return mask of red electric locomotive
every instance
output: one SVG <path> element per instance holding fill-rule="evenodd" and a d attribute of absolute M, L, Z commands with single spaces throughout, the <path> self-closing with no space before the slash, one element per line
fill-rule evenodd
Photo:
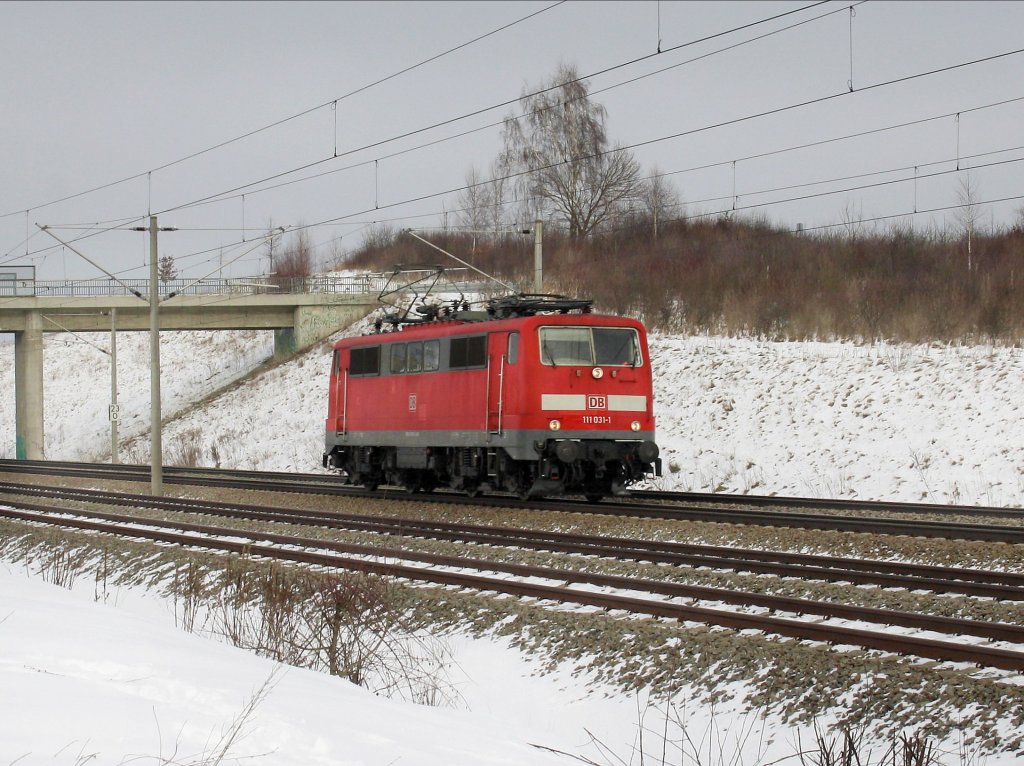
<path fill-rule="evenodd" d="M 590 314 L 590 302 L 557 297 L 519 295 L 490 301 L 485 312 L 420 308 L 421 318 L 394 321 L 399 330 L 340 340 L 335 346 L 331 371 L 324 466 L 340 470 L 351 483 L 373 488 L 383 484 L 399 485 L 410 492 L 444 486 L 474 494 L 488 490 L 509 491 L 524 499 L 562 493 L 580 493 L 594 503 L 607 494 L 622 495 L 628 486 L 648 475 L 662 475 L 653 414 L 652 381 L 645 328 L 636 319 Z"/>

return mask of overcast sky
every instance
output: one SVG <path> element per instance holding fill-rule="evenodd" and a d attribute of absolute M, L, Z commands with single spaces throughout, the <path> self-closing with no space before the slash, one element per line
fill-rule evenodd
<path fill-rule="evenodd" d="M 887 227 L 898 221 L 921 229 L 956 225 L 956 212 L 968 169 L 983 225 L 1008 226 L 1024 204 L 1024 84 L 1024 3 L 1016 2 L 577 2 L 0 3 L 0 105 L 0 265 L 34 264 L 39 279 L 88 278 L 101 273 L 34 226 L 46 224 L 108 270 L 144 279 L 149 240 L 144 234 L 117 229 L 86 237 L 75 225 L 106 229 L 121 220 L 139 226 L 150 212 L 180 231 L 161 234 L 160 253 L 174 255 L 183 274 L 199 277 L 250 248 L 268 224 L 311 227 L 319 256 L 356 246 L 372 222 L 426 228 L 440 226 L 472 164 L 485 170 L 501 148 L 500 120 L 518 110 L 514 100 L 568 62 L 588 77 L 594 98 L 607 108 L 610 138 L 633 149 L 645 172 L 665 172 L 691 215 L 731 210 L 807 230 L 856 220 Z M 260 248 L 228 268 L 234 277 L 259 273 L 268 267 Z"/>

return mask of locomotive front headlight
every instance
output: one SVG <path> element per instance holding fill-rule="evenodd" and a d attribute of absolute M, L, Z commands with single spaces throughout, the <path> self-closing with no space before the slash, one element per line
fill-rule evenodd
<path fill-rule="evenodd" d="M 556 431 L 560 430 L 561 426 L 560 421 L 556 419 L 552 419 L 549 423 L 549 427 L 551 431 Z"/>
<path fill-rule="evenodd" d="M 593 367 L 592 374 L 595 379 L 600 379 L 603 377 L 604 373 L 603 369 L 599 367 Z"/>
<path fill-rule="evenodd" d="M 632 431 L 636 432 L 640 430 L 641 428 L 641 423 L 638 421 L 632 421 L 630 426 Z"/>

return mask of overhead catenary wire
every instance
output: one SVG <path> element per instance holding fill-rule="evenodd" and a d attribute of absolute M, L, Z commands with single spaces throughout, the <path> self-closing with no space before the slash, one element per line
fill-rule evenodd
<path fill-rule="evenodd" d="M 883 83 L 877 83 L 872 86 L 867 86 L 870 88 L 879 87 L 884 84 L 890 84 L 907 80 L 915 77 L 919 77 L 938 72 L 944 72 L 956 67 L 969 65 L 981 61 L 988 61 L 1001 56 L 1010 55 L 1021 52 L 1022 51 L 1012 51 L 1007 53 L 970 62 L 966 62 L 962 64 L 956 65 L 953 67 L 947 67 L 937 70 L 933 70 L 930 72 L 913 75 L 905 78 L 901 78 Z M 645 142 L 634 144 L 623 148 L 635 148 L 638 146 L 646 145 L 658 141 L 669 140 L 683 135 L 687 135 L 694 131 L 686 131 L 688 132 L 674 134 L 669 136 L 665 136 Z M 810 103 L 815 103 L 819 100 L 814 100 L 816 101 L 804 102 L 798 104 L 788 106 L 781 109 L 796 108 L 806 105 Z M 458 189 L 445 191 L 446 192 L 440 192 L 434 195 L 427 195 L 430 196 L 440 196 L 444 194 L 448 194 L 454 191 L 460 191 L 470 187 L 466 186 Z M 766 114 L 772 114 L 780 110 L 772 110 L 768 112 L 760 113 L 757 115 L 749 116 L 741 119 L 751 119 L 757 116 L 762 116 Z M 411 200 L 406 200 L 395 204 L 408 204 L 414 201 L 419 201 L 425 198 L 421 196 Z M 719 123 L 715 125 L 697 129 L 695 130 L 707 130 L 712 128 L 721 126 L 723 124 L 731 124 L 732 120 L 730 123 Z M 339 219 L 327 219 L 329 221 L 311 225 L 310 228 L 313 226 L 318 226 L 327 225 L 330 221 Z M 835 94 L 824 98 L 834 98 L 840 95 L 848 95 L 845 93 L 841 94 Z M 381 208 L 380 204 L 375 204 L 375 210 Z M 394 207 L 394 205 L 386 205 L 385 207 L 389 208 Z M 866 89 L 860 88 L 861 92 Z M 959 150 L 959 140 L 958 142 L 958 152 Z M 674 171 L 678 173 L 683 171 Z M 771 203 L 775 205 L 780 203 Z M 759 155 L 751 155 L 755 157 Z M 253 194 L 257 192 L 249 192 Z"/>
<path fill-rule="evenodd" d="M 203 204 L 225 201 L 242 190 L 351 155 L 411 137 L 492 111 L 510 106 L 522 101 L 557 89 L 566 83 L 540 89 L 419 128 L 366 144 L 339 153 L 335 150 L 331 155 L 297 167 L 211 195 L 164 209 L 161 214 Z M 592 95 L 637 82 L 647 78 L 763 39 L 827 17 L 843 10 L 838 9 L 820 15 L 708 53 L 622 82 L 596 91 Z M 504 117 L 502 120 L 390 154 L 363 161 L 338 170 L 337 172 L 373 164 L 376 172 L 380 160 L 405 154 L 505 124 Z M 780 14 L 674 46 L 660 53 L 669 53 L 699 44 L 820 5 L 829 0 L 824 0 L 809 6 Z M 605 74 L 646 61 L 656 54 L 649 54 L 581 76 L 569 82 L 577 82 Z M 511 119 L 520 119 L 537 111 L 517 116 Z M 328 174 L 324 173 L 310 178 L 317 178 Z"/>
<path fill-rule="evenodd" d="M 915 175 L 913 179 L 899 179 L 873 184 L 868 184 L 857 187 L 830 191 L 789 199 L 763 203 L 759 206 L 775 205 L 793 201 L 831 195 L 844 192 L 869 188 L 914 180 L 915 184 L 919 179 L 946 175 L 953 171 L 945 171 L 938 173 L 921 175 L 917 172 L 917 168 L 941 164 L 945 162 L 953 162 L 952 158 L 921 163 L 915 166 Z M 739 195 L 745 197 L 782 191 L 791 189 L 837 182 L 875 175 L 885 174 L 907 170 L 912 166 L 902 166 L 894 168 L 887 168 L 869 173 L 859 174 L 852 176 L 841 176 L 804 183 L 758 190 L 746 191 Z M 749 159 L 755 157 L 766 156 L 809 146 L 813 146 L 850 137 L 855 137 L 874 132 L 915 124 L 922 121 L 920 120 L 868 131 L 864 131 L 846 136 L 832 138 L 788 148 L 770 151 L 748 156 L 740 159 Z M 1022 147 L 1017 146 L 979 154 L 956 158 L 957 170 L 961 169 L 960 160 L 965 160 L 1018 150 Z M 727 162 L 713 163 L 680 171 L 671 171 L 667 173 L 655 175 L 666 175 L 728 164 Z M 698 200 L 692 200 L 687 204 L 699 204 L 703 202 L 712 202 L 727 198 L 725 197 L 714 197 Z M 1009 160 L 1001 162 L 975 165 L 971 169 L 987 167 L 1013 162 L 1018 160 Z M 192 254 L 178 256 L 181 260 L 198 255 L 214 252 L 215 248 Z M 412 216 L 421 218 L 433 216 L 437 213 L 427 213 L 422 215 Z M 1008 103 L 1020 99 L 1012 99 L 998 102 L 994 105 Z M 324 223 L 310 224 L 307 228 L 312 228 L 325 225 Z M 974 109 L 986 108 L 993 105 L 987 105 L 983 107 L 975 107 Z M 936 119 L 935 116 L 924 120 Z M 451 212 L 462 212 L 460 209 Z M 403 220 L 401 217 L 392 220 Z M 512 204 L 511 201 L 502 204 Z M 375 206 L 374 211 L 380 208 Z M 451 191 L 439 193 L 446 194 Z M 363 226 L 373 224 L 371 222 Z M 231 230 L 226 228 L 221 230 Z"/>
<path fill-rule="evenodd" d="M 844 91 L 795 103 L 684 131 L 619 147 L 602 152 L 580 157 L 573 157 L 568 160 L 542 167 L 510 174 L 501 177 L 438 192 L 419 196 L 395 203 L 381 204 L 375 192 L 374 207 L 323 221 L 315 225 L 323 225 L 370 212 L 448 195 L 497 181 L 509 180 L 540 170 L 550 169 L 569 162 L 589 159 L 605 154 L 625 151 L 657 143 L 676 139 L 715 129 L 818 104 L 840 98 L 943 73 L 970 66 L 986 63 L 1010 56 L 1024 53 L 1024 49 L 1009 51 L 872 84 L 863 87 L 855 91 Z M 165 212 L 171 212 L 181 208 L 168 208 Z M 310 167 L 317 162 L 302 167 Z"/>
<path fill-rule="evenodd" d="M 529 93 L 519 97 L 384 140 L 358 147 L 339 154 L 336 147 L 332 155 L 303 166 L 286 171 L 162 211 L 163 213 L 239 198 L 237 192 L 322 164 L 365 150 L 406 138 L 496 109 L 512 105 L 524 99 L 539 95 L 554 89 L 550 87 Z M 516 120 L 535 114 L 540 110 L 535 110 L 466 130 L 393 152 L 335 169 L 257 189 L 248 193 L 256 193 L 373 165 L 376 173 L 379 162 L 428 148 L 504 125 L 509 119 Z M 735 49 L 825 18 L 843 11 L 839 9 L 825 13 L 701 55 L 589 92 L 589 97 L 613 90 Z M 579 77 L 575 82 L 594 77 L 647 60 L 651 56 L 645 56 Z M 667 53 L 721 36 L 727 31 L 661 51 Z M 745 29 L 753 24 L 731 30 L 729 32 Z"/>
<path fill-rule="evenodd" d="M 995 60 L 1008 56 L 1024 53 L 1024 49 L 1015 50 L 889 80 L 866 86 L 854 92 L 843 91 L 832 95 L 811 99 L 733 119 L 696 128 L 587 155 L 577 156 L 558 162 L 525 171 L 508 174 L 499 178 L 422 195 L 360 211 L 320 221 L 320 225 L 368 213 L 375 209 L 391 208 L 455 193 L 499 180 L 510 180 L 523 175 L 553 168 L 575 161 L 590 159 L 603 155 L 630 150 L 662 141 L 666 141 L 721 127 L 751 120 L 761 117 L 801 108 L 838 98 L 849 97 L 865 91 L 897 84 Z"/>
<path fill-rule="evenodd" d="M 16 211 L 0 214 L 0 219 L 53 205 L 137 179 L 168 168 L 278 126 L 328 106 L 439 58 L 524 21 L 562 4 L 566 0 L 561 0 L 555 4 L 435 56 L 431 58 L 336 98 L 236 137 L 149 170 L 51 201 L 30 206 Z M 292 172 L 297 172 L 333 159 L 370 149 L 516 103 L 522 96 L 514 98 L 424 127 L 340 153 L 335 150 L 330 157 L 280 173 L 274 174 L 271 178 L 277 178 Z M 819 0 L 812 4 L 764 18 L 736 27 L 683 43 L 655 54 L 648 54 L 584 76 L 579 79 L 596 76 L 644 61 L 654 56 L 672 52 L 795 14 L 827 3 L 832 0 Z M 257 181 L 222 193 L 227 194 L 261 182 Z M 545 88 L 528 95 L 537 95 L 553 88 Z M 156 213 L 162 214 L 178 208 L 169 208 Z M 150 207 L 145 215 L 153 214 Z"/>
<path fill-rule="evenodd" d="M 284 171 L 263 179 L 245 184 L 223 192 L 174 207 L 165 208 L 156 214 L 161 215 L 178 210 L 199 205 L 208 202 L 212 203 L 224 201 L 235 197 L 225 196 L 236 192 L 240 192 L 244 189 L 248 189 L 253 186 L 311 168 L 337 158 L 335 156 L 331 156 Z M 820 1 L 807 6 L 778 14 L 726 30 L 709 35 L 698 39 L 685 42 L 661 52 L 666 53 L 678 50 L 721 37 L 739 31 L 750 28 L 812 8 L 825 4 L 828 0 L 818 0 Z M 650 58 L 653 54 L 649 54 L 633 60 L 621 63 L 592 74 L 579 78 L 581 80 L 587 77 L 602 74 L 631 65 Z M 494 106 L 465 115 L 451 119 L 439 124 L 446 124 L 489 110 L 502 107 L 517 102 L 519 98 L 507 101 Z M 793 27 L 831 15 L 837 11 L 830 12 L 779 30 L 775 30 L 755 39 L 780 33 Z M 375 180 L 375 209 L 379 208 L 379 194 L 378 181 Z M 375 167 L 375 172 L 381 158 L 377 158 L 352 166 L 367 165 L 373 163 Z M 122 219 L 136 222 L 152 214 L 151 205 L 147 210 L 146 216 L 140 215 L 132 219 Z M 371 147 L 402 138 L 407 136 L 403 135 L 372 144 L 367 146 Z M 438 126 L 436 125 L 422 128 L 409 135 L 426 131 Z M 553 87 L 536 91 L 533 95 L 546 92 L 553 89 Z M 356 149 L 336 156 L 343 156 L 362 149 Z M 103 232 L 99 231 L 87 236 L 94 236 Z M 626 83 L 634 82 L 640 78 L 634 78 Z M 151 180 L 152 170 L 148 171 Z M 141 173 L 133 178 L 141 177 Z M 397 152 L 396 154 L 401 154 L 406 152 Z M 729 49 L 737 46 L 729 46 Z M 862 3 L 868 0 L 861 0 Z M 235 195 L 236 197 L 245 195 Z M 651 74 L 657 74 L 657 72 Z"/>
<path fill-rule="evenodd" d="M 704 164 L 652 174 L 643 179 L 647 180 L 694 172 L 782 154 L 800 150 L 863 137 L 949 118 L 961 114 L 979 111 L 1024 101 L 1024 95 L 986 104 L 931 116 L 823 139 Z M 247 193 L 253 195 L 270 191 L 367 165 L 373 161 L 367 161 L 301 178 L 290 180 L 253 190 Z M 385 159 L 438 143 L 449 139 L 440 140 L 397 152 L 391 155 L 384 155 L 379 159 Z M 485 179 L 481 184 L 490 184 L 503 179 Z M 215 229 L 221 231 L 235 230 L 226 227 Z M 233 197 L 223 197 L 216 201 L 226 201 Z M 192 206 L 186 206 L 180 209 L 187 209 Z"/>
<path fill-rule="evenodd" d="M 567 0 L 557 0 L 553 4 L 430 57 L 377 80 L 357 88 L 347 93 L 268 124 L 177 159 L 135 174 L 50 201 L 34 205 L 15 211 L 0 214 L 0 219 L 40 209 L 106 189 L 150 175 L 150 194 L 151 192 L 151 173 L 175 166 L 295 120 L 391 80 L 533 18 L 563 4 Z M 151 208 L 146 214 L 151 215 Z"/>
<path fill-rule="evenodd" d="M 635 149 L 708 131 L 827 102 L 839 98 L 848 97 L 869 91 L 984 63 L 988 63 L 1003 58 L 1024 53 L 1022 48 L 985 57 L 863 86 L 855 91 L 843 91 L 798 102 L 687 130 L 634 143 L 591 155 L 570 158 L 569 162 L 593 158 L 601 155 Z M 332 159 L 325 158 L 282 173 L 229 190 L 226 194 L 315 166 Z M 223 201 L 219 194 L 166 209 L 161 214 L 168 213 L 208 201 Z M 509 174 L 499 179 L 493 179 L 474 185 L 480 185 L 498 180 L 508 180 L 527 173 L 556 167 L 563 162 L 518 173 Z M 375 210 L 385 206 L 379 204 L 379 199 L 375 199 Z M 474 186 L 469 185 L 454 191 Z"/>
<path fill-rule="evenodd" d="M 917 166 L 902 166 L 846 176 L 838 176 L 804 183 L 747 191 L 726 195 L 676 203 L 670 206 L 678 207 L 730 200 L 730 207 L 715 211 L 701 213 L 686 217 L 686 220 L 773 206 L 845 193 L 940 177 L 957 173 L 964 169 L 959 163 L 956 168 L 924 174 L 918 172 L 920 168 L 955 162 L 954 157 L 917 164 Z M 910 177 L 893 179 L 764 202 L 741 205 L 736 202 L 741 198 L 834 183 L 861 178 L 907 171 L 912 169 L 916 172 Z M 348 222 L 353 225 L 361 224 L 361 229 L 377 223 L 382 223 L 437 216 L 436 211 L 412 216 L 402 216 L 365 222 Z M 1024 157 L 1019 157 L 972 165 L 968 169 L 979 169 L 1011 164 L 1024 161 Z M 1024 150 L 1024 145 L 1016 146 L 959 158 L 965 160 Z M 211 248 L 206 250 L 180 255 L 176 260 L 180 262 L 212 253 L 223 248 Z M 328 225 L 334 221 L 292 226 L 291 231 L 307 230 Z M 230 249 L 242 247 L 246 242 L 231 244 Z M 448 190 L 435 196 L 441 196 L 452 193 Z M 464 212 L 464 209 L 454 209 L 453 213 Z M 378 207 L 363 212 L 380 211 Z M 513 200 L 501 204 L 514 204 Z M 396 207 L 407 203 L 399 202 Z M 240 259 L 232 258 L 231 263 Z M 212 262 L 212 258 L 202 263 Z M 461 227 L 449 227 L 456 230 Z M 133 271 L 144 267 L 136 267 Z"/>

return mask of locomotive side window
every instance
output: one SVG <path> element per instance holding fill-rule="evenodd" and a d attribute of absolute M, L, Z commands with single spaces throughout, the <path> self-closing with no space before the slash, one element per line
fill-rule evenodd
<path fill-rule="evenodd" d="M 509 364 L 514 364 L 518 361 L 519 345 L 519 332 L 512 332 L 508 338 L 508 343 L 507 360 Z"/>
<path fill-rule="evenodd" d="M 449 369 L 465 369 L 482 367 L 486 366 L 486 335 L 475 336 L 451 339 L 449 354 Z"/>
<path fill-rule="evenodd" d="M 340 353 L 336 348 L 333 352 L 332 365 L 332 375 L 336 378 L 340 370 Z"/>
<path fill-rule="evenodd" d="M 631 328 L 577 327 L 541 327 L 540 332 L 541 361 L 545 364 L 555 366 L 595 366 L 639 366 L 642 362 L 637 332 Z"/>
<path fill-rule="evenodd" d="M 423 342 L 408 343 L 406 371 L 411 373 L 420 372 L 423 368 Z"/>
<path fill-rule="evenodd" d="M 435 371 L 439 369 L 440 351 L 440 342 L 437 340 L 428 340 L 423 342 L 423 371 Z"/>
<path fill-rule="evenodd" d="M 402 343 L 391 344 L 390 351 L 390 372 L 393 374 L 400 374 L 406 372 L 406 344 Z"/>
<path fill-rule="evenodd" d="M 379 375 L 380 371 L 380 346 L 353 348 L 350 355 L 350 374 L 354 376 L 361 375 Z"/>

